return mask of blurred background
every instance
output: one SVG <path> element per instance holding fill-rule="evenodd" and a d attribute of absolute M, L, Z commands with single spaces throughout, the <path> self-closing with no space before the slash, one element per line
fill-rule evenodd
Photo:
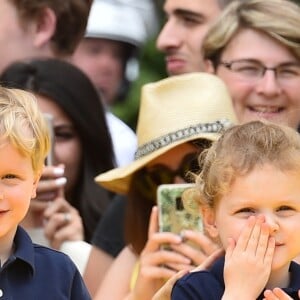
<path fill-rule="evenodd" d="M 139 109 L 140 91 L 143 84 L 156 81 L 161 79 L 167 77 L 167 73 L 165 71 L 164 59 L 163 54 L 156 50 L 155 45 L 155 41 L 159 30 L 164 22 L 164 17 L 162 7 L 165 0 L 105 0 L 109 2 L 119 2 L 134 7 L 139 10 L 147 28 L 147 37 L 144 44 L 140 49 L 138 54 L 139 64 L 139 72 L 137 78 L 132 80 L 132 84 L 130 85 L 128 93 L 123 100 L 112 105 L 111 108 L 112 112 L 135 130 L 136 126 L 138 110 Z"/>

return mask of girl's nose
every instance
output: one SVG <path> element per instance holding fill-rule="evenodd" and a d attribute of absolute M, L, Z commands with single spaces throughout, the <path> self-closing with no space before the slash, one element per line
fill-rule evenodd
<path fill-rule="evenodd" d="M 279 229 L 279 225 L 277 221 L 276 216 L 274 216 L 270 214 L 265 214 L 265 223 L 267 223 L 270 229 L 270 234 L 271 234 L 278 231 Z"/>

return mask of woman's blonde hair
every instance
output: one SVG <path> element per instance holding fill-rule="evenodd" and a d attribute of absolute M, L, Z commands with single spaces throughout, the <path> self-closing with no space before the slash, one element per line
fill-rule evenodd
<path fill-rule="evenodd" d="M 205 150 L 200 154 L 199 161 L 201 169 L 201 173 L 196 176 L 196 186 L 198 191 L 200 191 L 200 202 L 213 208 L 217 200 L 229 191 L 230 187 L 236 178 L 242 176 L 249 174 L 253 169 L 268 164 L 283 172 L 288 171 L 298 172 L 300 175 L 300 136 L 295 130 L 289 127 L 272 123 L 265 121 L 254 121 L 240 125 L 237 125 L 225 131 L 218 141 L 213 144 L 211 148 Z"/>
<path fill-rule="evenodd" d="M 45 159 L 50 147 L 50 138 L 48 126 L 43 115 L 38 108 L 35 97 L 31 94 L 22 90 L 0 87 L 0 143 L 8 141 L 23 155 L 31 158 L 33 169 L 35 173 L 41 170 L 44 164 Z"/>
<path fill-rule="evenodd" d="M 289 49 L 299 60 L 300 58 L 300 8 L 297 4 L 284 0 L 251 0 L 243 1 L 239 0 L 231 3 L 224 9 L 220 17 L 210 29 L 206 35 L 203 42 L 202 51 L 203 57 L 212 61 L 215 67 L 218 65 L 220 57 L 224 49 L 240 29 L 253 29 L 269 35 Z"/>

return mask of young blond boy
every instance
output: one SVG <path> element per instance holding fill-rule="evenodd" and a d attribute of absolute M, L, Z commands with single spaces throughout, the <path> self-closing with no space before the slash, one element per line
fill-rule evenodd
<path fill-rule="evenodd" d="M 32 95 L 24 91 L 0 87 L 0 261 L 1 265 L 0 274 L 0 297 L 7 299 L 45 299 L 70 299 L 77 300 L 91 299 L 78 271 L 68 256 L 56 251 L 33 243 L 28 235 L 19 225 L 27 213 L 31 199 L 35 197 L 37 185 L 44 165 L 44 161 L 48 152 L 50 144 L 48 128 L 42 114 L 38 109 L 35 99 Z"/>

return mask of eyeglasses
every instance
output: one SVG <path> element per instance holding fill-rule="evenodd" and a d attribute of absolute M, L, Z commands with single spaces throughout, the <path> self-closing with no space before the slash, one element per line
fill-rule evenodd
<path fill-rule="evenodd" d="M 189 171 L 194 172 L 198 172 L 199 170 L 199 165 L 197 159 L 197 154 L 195 153 L 190 153 L 185 156 L 182 160 L 179 166 L 176 170 L 172 170 L 168 167 L 165 165 L 161 164 L 157 164 L 153 166 L 146 169 L 146 173 L 145 175 L 155 184 L 160 185 L 158 184 L 163 184 L 174 183 L 174 181 L 175 177 L 179 176 L 187 181 L 188 181 L 187 174 Z"/>
<path fill-rule="evenodd" d="M 285 82 L 296 78 L 300 78 L 300 63 L 296 62 L 290 62 L 281 64 L 274 67 L 267 67 L 260 62 L 255 60 L 243 59 L 245 60 L 237 60 L 229 62 L 222 61 L 218 63 L 226 68 L 237 74 L 242 78 L 248 80 L 257 80 L 261 78 L 265 75 L 266 71 L 269 70 L 274 72 L 277 80 L 281 83 L 285 83 Z"/>

